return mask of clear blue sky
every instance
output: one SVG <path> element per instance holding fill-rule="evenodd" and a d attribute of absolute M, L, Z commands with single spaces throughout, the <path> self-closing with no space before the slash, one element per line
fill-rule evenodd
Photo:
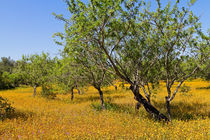
<path fill-rule="evenodd" d="M 60 21 L 56 20 L 52 14 L 53 11 L 54 13 L 68 15 L 67 8 L 63 0 L 0 0 L 0 57 L 6 56 L 6 57 L 10 56 L 11 58 L 16 60 L 21 59 L 23 54 L 31 54 L 45 52 L 49 52 L 53 56 L 58 53 L 58 49 L 62 48 L 61 46 L 57 46 L 53 41 L 52 36 L 55 33 L 64 31 L 64 24 Z M 203 26 L 203 30 L 206 31 L 210 26 L 210 0 L 197 0 L 196 4 L 191 8 L 197 15 L 201 15 L 201 21 Z M 169 0 L 162 0 L 163 4 Z"/>

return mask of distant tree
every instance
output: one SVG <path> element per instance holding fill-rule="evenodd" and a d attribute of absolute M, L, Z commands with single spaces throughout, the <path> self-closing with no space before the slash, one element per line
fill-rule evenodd
<path fill-rule="evenodd" d="M 29 56 L 23 56 L 22 60 L 19 62 L 18 63 L 19 72 L 22 77 L 23 78 L 24 78 L 26 84 L 28 84 L 34 88 L 33 96 L 35 97 L 36 93 L 36 90 L 37 86 L 41 86 L 42 88 L 42 93 L 44 97 L 47 92 L 47 91 L 49 87 L 52 82 L 52 73 L 53 67 L 55 64 L 55 60 L 50 58 L 49 55 L 49 54 L 42 53 L 41 55 L 37 55 L 37 54 Z M 46 95 L 47 96 L 49 95 Z"/>
<path fill-rule="evenodd" d="M 95 44 L 83 44 L 82 42 L 78 42 L 76 45 L 73 41 L 69 41 L 65 46 L 63 53 L 65 56 L 70 65 L 71 69 L 70 73 L 72 73 L 71 80 L 73 82 L 72 93 L 75 86 L 86 85 L 90 85 L 94 87 L 94 88 L 98 90 L 100 96 L 101 106 L 104 110 L 104 104 L 103 91 L 100 89 L 104 86 L 108 84 L 112 77 L 110 73 L 108 73 L 109 66 L 108 65 L 106 66 L 102 65 L 106 59 L 103 54 L 104 53 L 95 50 L 98 48 L 93 45 Z M 67 34 L 70 32 L 66 32 Z"/>
<path fill-rule="evenodd" d="M 78 89 L 77 90 L 80 95 L 80 91 L 81 92 L 79 88 L 81 87 L 81 88 L 88 84 L 85 81 L 84 77 L 82 77 L 82 72 L 81 68 L 78 67 L 78 65 L 73 63 L 70 58 L 65 56 L 66 55 L 62 55 L 62 58 L 58 60 L 55 67 L 54 68 L 54 75 L 56 83 L 60 87 L 65 90 L 66 93 L 71 92 L 71 100 L 73 100 L 74 96 L 74 89 Z"/>
<path fill-rule="evenodd" d="M 19 86 L 20 77 L 15 72 L 16 62 L 9 57 L 8 58 L 6 57 L 2 57 L 0 61 L 0 89 L 7 89 L 14 88 L 18 86 Z"/>
<path fill-rule="evenodd" d="M 15 66 L 15 64 L 16 62 L 9 57 L 1 57 L 0 66 L 0 71 L 3 72 L 7 72 L 12 73 L 12 71 Z"/>

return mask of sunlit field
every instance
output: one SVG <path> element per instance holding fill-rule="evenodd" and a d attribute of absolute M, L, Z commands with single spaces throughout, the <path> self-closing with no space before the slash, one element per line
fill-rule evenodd
<path fill-rule="evenodd" d="M 210 102 L 210 94 L 209 89 L 210 83 L 205 81 L 196 80 L 189 82 L 185 82 L 185 85 L 190 86 L 190 91 L 187 93 L 183 93 L 179 92 L 175 98 L 171 103 L 172 119 L 173 117 L 172 123 L 165 123 L 154 120 L 144 109 L 142 106 L 138 112 L 135 111 L 135 101 L 131 92 L 127 89 L 118 88 L 117 92 L 113 87 L 103 88 L 106 105 L 106 110 L 101 110 L 99 96 L 97 92 L 94 88 L 90 87 L 86 89 L 83 95 L 78 95 L 75 90 L 75 96 L 74 101 L 71 101 L 70 95 L 59 95 L 53 100 L 32 96 L 33 92 L 33 88 L 20 88 L 13 90 L 0 91 L 0 96 L 6 97 L 15 109 L 15 113 L 13 117 L 0 122 L 0 138 L 5 139 L 86 139 L 167 139 L 210 139 Z M 165 101 L 166 91 L 163 87 L 163 83 L 161 83 L 157 93 L 151 99 L 153 105 L 159 109 L 162 113 L 166 114 L 165 105 Z"/>

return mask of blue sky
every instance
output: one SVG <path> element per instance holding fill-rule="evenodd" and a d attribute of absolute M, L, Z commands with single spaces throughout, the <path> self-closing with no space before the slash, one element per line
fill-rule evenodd
<path fill-rule="evenodd" d="M 16 60 L 21 59 L 22 55 L 32 54 L 44 52 L 50 52 L 51 56 L 55 56 L 62 47 L 55 44 L 53 40 L 52 35 L 57 32 L 61 32 L 64 31 L 64 24 L 60 21 L 56 20 L 52 14 L 52 12 L 59 14 L 69 15 L 67 8 L 63 0 L 0 0 L 0 57 L 6 56 L 6 57 L 10 56 L 11 58 Z M 201 15 L 201 21 L 203 26 L 203 30 L 206 31 L 210 26 L 210 0 L 198 0 L 192 8 L 192 9 L 197 15 Z M 169 0 L 162 0 L 163 3 L 165 3 Z"/>

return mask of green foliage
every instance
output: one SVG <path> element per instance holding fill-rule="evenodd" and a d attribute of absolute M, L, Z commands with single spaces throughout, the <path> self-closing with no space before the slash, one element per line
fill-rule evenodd
<path fill-rule="evenodd" d="M 14 60 L 13 61 L 10 57 L 6 58 L 8 57 L 1 57 L 0 66 L 0 71 L 3 72 L 7 72 L 12 73 L 13 69 L 15 65 L 16 64 Z"/>
<path fill-rule="evenodd" d="M 115 74 L 123 80 L 137 88 L 142 88 L 148 100 L 150 96 L 155 90 L 151 86 L 156 84 L 160 80 L 164 80 L 168 94 L 166 100 L 172 101 L 183 82 L 197 73 L 202 70 L 208 68 L 209 52 L 209 37 L 202 32 L 201 24 L 198 17 L 190 10 L 191 6 L 196 2 L 192 0 L 188 6 L 184 7 L 177 1 L 173 6 L 170 0 L 166 6 L 161 6 L 160 0 L 157 0 L 158 7 L 154 10 L 150 10 L 150 3 L 134 0 L 91 0 L 86 4 L 79 0 L 65 0 L 69 11 L 72 15 L 70 19 L 66 19 L 61 15 L 54 14 L 56 18 L 65 22 L 65 33 L 62 34 L 58 33 L 54 35 L 60 38 L 65 44 L 64 52 L 70 56 L 74 62 L 84 69 L 84 74 L 89 80 L 88 82 L 95 86 L 99 83 L 104 71 Z M 173 84 L 179 82 L 178 86 L 172 90 Z"/>
<path fill-rule="evenodd" d="M 0 96 L 0 120 L 2 120 L 6 118 L 11 117 L 11 116 L 14 112 L 14 108 L 10 106 L 12 105 L 11 104 L 7 102 L 9 101 L 8 100 L 3 98 L 3 97 Z"/>
<path fill-rule="evenodd" d="M 19 75 L 15 73 L 16 62 L 14 60 L 10 59 L 10 57 L 6 58 L 8 57 L 2 57 L 0 63 L 0 89 L 9 89 L 13 88 L 18 87 L 20 83 L 20 79 Z"/>
<path fill-rule="evenodd" d="M 49 89 L 45 89 L 46 85 L 49 86 L 51 86 L 54 82 L 54 68 L 56 64 L 57 58 L 55 58 L 51 59 L 48 53 L 47 54 L 43 53 L 41 55 L 37 55 L 37 54 L 29 56 L 23 56 L 22 60 L 18 62 L 17 71 L 17 72 L 21 77 L 22 78 L 24 83 L 29 85 L 33 87 L 36 85 L 37 86 L 42 86 L 44 91 L 42 92 L 43 94 L 43 96 L 49 96 L 51 95 L 48 95 L 52 93 L 53 98 L 54 96 L 55 95 L 51 92 L 47 90 Z"/>
<path fill-rule="evenodd" d="M 55 99 L 56 95 L 54 92 L 52 87 L 51 86 L 43 85 L 42 86 L 41 96 L 46 98 L 49 99 Z"/>
<path fill-rule="evenodd" d="M 192 5 L 198 0 L 190 0 L 190 2 Z"/>

